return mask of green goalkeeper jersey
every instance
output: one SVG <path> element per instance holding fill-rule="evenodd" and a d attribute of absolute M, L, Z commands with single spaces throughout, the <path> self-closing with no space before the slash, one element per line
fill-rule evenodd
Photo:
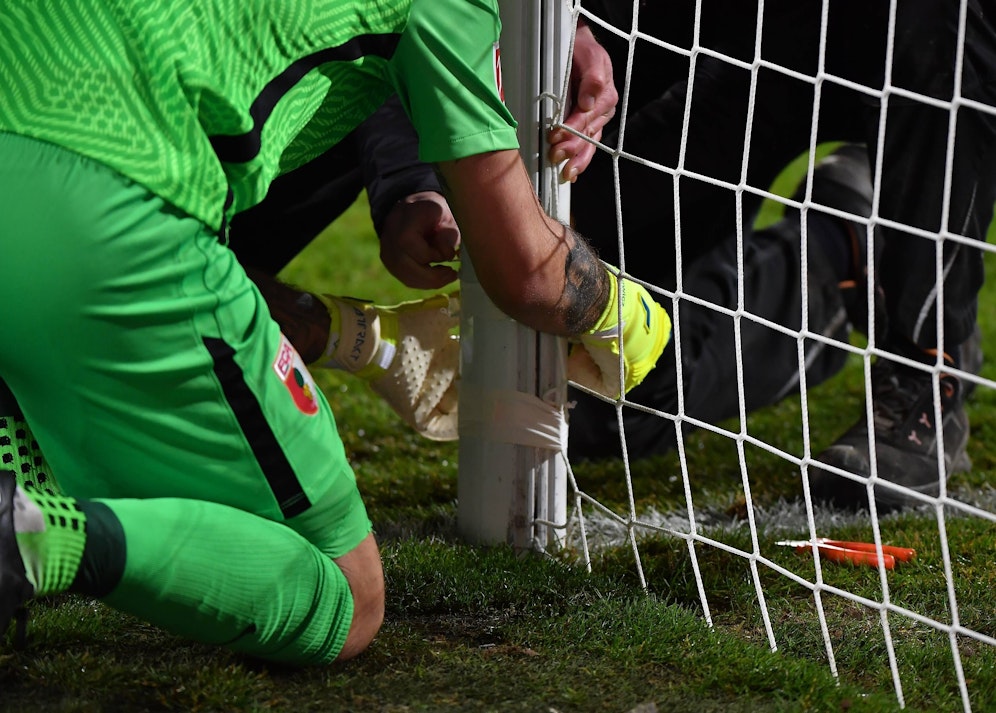
<path fill-rule="evenodd" d="M 450 160 L 491 150 L 516 148 L 515 123 L 502 102 L 497 61 L 500 26 L 495 0 L 72 0 L 4 0 L 0 9 L 0 129 L 61 145 L 107 165 L 217 230 L 231 214 L 261 201 L 275 176 L 304 164 L 340 140 L 397 90 L 419 133 L 421 158 L 427 161 Z"/>

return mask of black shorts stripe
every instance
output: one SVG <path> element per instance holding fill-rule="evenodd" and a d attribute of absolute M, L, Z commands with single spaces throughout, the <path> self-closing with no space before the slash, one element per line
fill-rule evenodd
<path fill-rule="evenodd" d="M 311 504 L 269 424 L 266 420 L 259 402 L 246 383 L 241 367 L 234 361 L 234 349 L 220 338 L 204 338 L 204 343 L 213 359 L 215 373 L 223 389 L 225 397 L 237 419 L 285 518 L 289 518 L 300 514 L 309 508 Z"/>
<path fill-rule="evenodd" d="M 217 135 L 209 138 L 217 157 L 223 162 L 240 163 L 251 161 L 258 155 L 261 147 L 261 136 L 263 127 L 279 100 L 308 73 L 317 67 L 327 63 L 340 61 L 349 62 L 367 56 L 392 57 L 400 38 L 397 33 L 363 35 L 355 37 L 341 45 L 325 49 L 295 61 L 267 84 L 249 109 L 253 122 L 253 129 L 240 135 Z"/>

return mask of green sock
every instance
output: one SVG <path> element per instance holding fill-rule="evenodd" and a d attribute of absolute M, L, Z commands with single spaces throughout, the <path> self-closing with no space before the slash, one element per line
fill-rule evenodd
<path fill-rule="evenodd" d="M 28 579 L 34 587 L 35 597 L 67 591 L 78 574 L 86 541 L 86 517 L 74 498 L 48 494 L 31 487 L 19 488 L 15 492 L 15 534 Z"/>
<path fill-rule="evenodd" d="M 61 491 L 27 423 L 19 416 L 0 416 L 0 467 L 13 470 L 18 485 L 22 487 L 33 487 L 51 494 L 59 494 Z"/>
<path fill-rule="evenodd" d="M 343 572 L 327 557 L 288 526 L 216 503 L 171 498 L 102 500 L 120 523 L 127 546 L 127 561 L 120 581 L 103 601 L 110 606 L 197 642 L 220 645 L 254 657 L 297 665 L 331 663 L 342 648 L 352 620 L 353 598 Z"/>

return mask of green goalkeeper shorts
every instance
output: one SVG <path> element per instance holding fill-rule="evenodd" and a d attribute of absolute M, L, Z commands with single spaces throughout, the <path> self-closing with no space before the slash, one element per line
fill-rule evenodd
<path fill-rule="evenodd" d="M 350 551 L 372 529 L 329 407 L 297 353 L 277 327 L 259 293 L 229 249 L 205 225 L 103 165 L 54 145 L 0 132 L 0 374 L 13 391 L 57 479 L 67 494 L 84 498 L 152 498 L 164 496 L 214 501 L 293 526 L 332 558 Z"/>

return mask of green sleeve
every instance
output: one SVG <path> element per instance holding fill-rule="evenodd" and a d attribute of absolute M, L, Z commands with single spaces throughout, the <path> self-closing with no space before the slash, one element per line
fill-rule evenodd
<path fill-rule="evenodd" d="M 414 0 L 409 22 L 391 64 L 392 79 L 419 135 L 420 145 L 419 158 L 427 163 L 452 160 L 495 150 L 517 149 L 516 122 L 503 102 L 500 85 L 499 40 L 501 25 L 495 0 Z"/>

